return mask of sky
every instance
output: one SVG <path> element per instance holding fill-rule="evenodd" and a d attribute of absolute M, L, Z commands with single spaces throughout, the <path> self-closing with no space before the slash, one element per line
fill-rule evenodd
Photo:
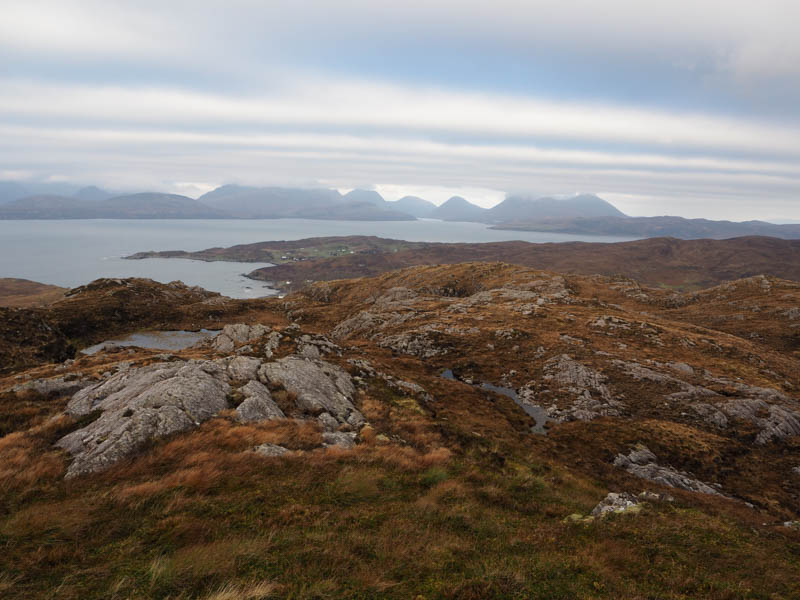
<path fill-rule="evenodd" d="M 0 180 L 55 181 L 98 185 L 117 190 L 161 190 L 197 196 L 224 183 L 378 189 L 388 200 L 412 193 L 439 203 L 456 193 L 487 207 L 509 194 L 560 195 L 595 192 L 632 216 L 672 214 L 719 219 L 800 219 L 800 3 L 796 0 L 675 0 L 657 3 L 638 0 L 429 0 L 181 1 L 2 0 L 0 27 Z"/>

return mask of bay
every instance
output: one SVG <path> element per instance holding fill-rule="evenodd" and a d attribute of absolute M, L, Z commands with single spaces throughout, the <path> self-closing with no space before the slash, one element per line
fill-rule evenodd
<path fill-rule="evenodd" d="M 99 220 L 0 220 L 0 277 L 16 277 L 67 287 L 82 285 L 100 277 L 144 277 L 163 282 L 178 280 L 232 297 L 245 298 L 272 295 L 277 293 L 263 283 L 245 278 L 243 274 L 268 264 L 264 263 L 208 262 L 179 259 L 125 260 L 121 257 L 142 251 L 185 250 L 189 251 L 274 240 L 289 240 L 325 236 L 370 235 L 412 241 L 447 242 L 483 242 L 520 240 L 534 242 L 592 241 L 597 242 L 625 241 L 631 238 L 587 236 L 533 232 L 493 230 L 481 223 L 447 222 L 428 219 L 404 222 L 376 222 L 291 219 L 271 220 Z"/>

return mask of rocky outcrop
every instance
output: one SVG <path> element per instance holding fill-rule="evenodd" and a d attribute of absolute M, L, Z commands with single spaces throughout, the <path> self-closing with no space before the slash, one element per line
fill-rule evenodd
<path fill-rule="evenodd" d="M 355 392 L 355 388 L 349 374 L 339 367 L 325 361 L 295 356 L 289 356 L 274 362 L 264 364 L 259 372 L 259 376 L 264 383 L 271 382 L 279 385 L 295 395 L 297 407 L 307 414 L 319 417 L 322 413 L 327 413 L 339 423 L 354 428 L 361 427 L 365 422 L 364 418 L 352 403 Z"/>
<path fill-rule="evenodd" d="M 709 485 L 696 479 L 684 472 L 680 472 L 671 467 L 658 465 L 656 456 L 645 446 L 640 445 L 630 451 L 628 455 L 618 454 L 613 464 L 638 477 L 671 487 L 713 495 L 721 495 L 718 491 Z"/>
<path fill-rule="evenodd" d="M 765 444 L 771 441 L 777 441 L 787 437 L 800 435 L 800 413 L 791 410 L 782 406 L 768 403 L 760 399 L 733 399 L 719 407 L 731 418 L 738 418 L 753 423 L 761 429 L 755 440 L 757 444 Z"/>
<path fill-rule="evenodd" d="M 90 385 L 93 382 L 73 377 L 62 377 L 38 379 L 13 386 L 10 391 L 17 393 L 31 391 L 47 396 L 52 395 L 58 395 L 63 396 L 72 394 Z"/>
<path fill-rule="evenodd" d="M 245 400 L 236 408 L 237 418 L 240 422 L 259 422 L 267 420 L 285 418 L 285 415 L 278 405 L 274 402 L 269 391 L 263 384 L 258 381 L 250 381 L 239 390 L 245 396 Z"/>
<path fill-rule="evenodd" d="M 594 508 L 590 513 L 593 518 L 603 518 L 611 514 L 636 513 L 641 510 L 638 499 L 634 495 L 627 493 L 617 493 L 611 492 L 599 503 Z"/>
<path fill-rule="evenodd" d="M 223 362 L 226 366 L 226 371 L 231 380 L 236 381 L 248 381 L 255 380 L 258 375 L 258 371 L 261 365 L 261 361 L 257 358 L 244 356 L 236 356 L 224 360 Z"/>
<path fill-rule="evenodd" d="M 386 311 L 378 312 L 374 312 L 370 310 L 361 311 L 350 317 L 340 322 L 332 331 L 332 336 L 336 339 L 343 339 L 359 335 L 365 335 L 374 338 L 375 332 L 390 327 L 400 325 L 418 316 L 417 310 L 410 309 L 404 311 L 396 312 Z"/>
<path fill-rule="evenodd" d="M 230 390 L 225 373 L 219 365 L 210 361 L 193 361 L 177 363 L 161 364 L 120 372 L 101 383 L 84 389 L 75 394 L 67 407 L 67 413 L 74 417 L 83 417 L 100 410 L 100 416 L 88 425 L 61 438 L 55 445 L 68 451 L 74 457 L 65 476 L 69 478 L 86 473 L 102 471 L 118 461 L 131 456 L 152 440 L 192 428 L 215 415 L 227 407 L 227 395 Z"/>
<path fill-rule="evenodd" d="M 309 358 L 319 358 L 324 355 L 331 354 L 341 356 L 341 348 L 326 337 L 321 335 L 315 335 L 303 334 L 297 341 L 299 355 Z"/>
<path fill-rule="evenodd" d="M 269 327 L 262 325 L 250 325 L 238 323 L 240 324 L 233 324 L 225 325 L 221 333 L 214 338 L 211 344 L 214 349 L 220 352 L 227 353 L 232 352 L 237 345 L 245 344 L 254 341 L 271 332 Z"/>
<path fill-rule="evenodd" d="M 566 354 L 562 354 L 546 361 L 544 367 L 544 380 L 560 392 L 568 394 L 572 399 L 571 405 L 563 406 L 554 405 L 547 409 L 550 417 L 554 420 L 560 422 L 575 420 L 589 420 L 602 416 L 620 416 L 625 407 L 623 403 L 614 397 L 606 384 L 607 378 L 596 370 L 581 363 Z M 531 402 L 531 395 L 524 387 L 521 393 Z M 540 398 L 537 402 L 542 403 Z"/>
<path fill-rule="evenodd" d="M 696 403 L 691 405 L 691 408 L 708 423 L 720 428 L 726 428 L 728 425 L 728 419 L 725 413 L 715 406 L 707 403 Z"/>
<path fill-rule="evenodd" d="M 282 336 L 280 332 L 274 331 L 266 335 L 266 341 L 264 345 L 264 354 L 266 358 L 272 358 L 275 352 L 279 347 Z"/>
<path fill-rule="evenodd" d="M 426 358 L 447 354 L 449 350 L 434 339 L 435 335 L 425 331 L 411 332 L 382 337 L 378 338 L 378 346 L 390 349 L 397 353 Z"/>

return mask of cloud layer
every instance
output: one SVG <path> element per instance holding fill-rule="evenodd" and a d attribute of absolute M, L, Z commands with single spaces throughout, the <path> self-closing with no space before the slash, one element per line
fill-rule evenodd
<path fill-rule="evenodd" d="M 718 218 L 800 218 L 800 44 L 794 30 L 800 19 L 800 4 L 786 1 L 673 2 L 667 7 L 638 2 L 452 2 L 267 2 L 43 2 L 11 0 L 0 26 L 0 160 L 4 171 L 119 187 L 191 190 L 232 181 L 255 184 L 374 186 L 392 196 L 427 189 L 437 199 L 452 190 L 470 190 L 486 205 L 508 192 L 559 193 L 590 191 L 606 195 L 632 214 L 678 213 Z"/>

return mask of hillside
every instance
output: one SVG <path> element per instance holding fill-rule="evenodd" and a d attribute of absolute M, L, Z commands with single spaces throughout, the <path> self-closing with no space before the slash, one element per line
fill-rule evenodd
<path fill-rule="evenodd" d="M 786 239 L 800 239 L 800 225 L 790 224 L 779 225 L 760 221 L 735 222 L 700 219 L 689 219 L 675 216 L 653 217 L 627 217 L 599 216 L 590 218 L 578 217 L 561 219 L 549 218 L 528 221 L 511 219 L 507 222 L 495 225 L 494 229 L 567 233 L 585 235 L 605 235 L 639 237 L 645 238 L 666 236 L 684 239 L 723 239 L 744 236 L 768 236 Z"/>
<path fill-rule="evenodd" d="M 586 275 L 597 274 L 629 277 L 650 285 L 685 290 L 697 290 L 735 279 L 764 274 L 800 281 L 800 241 L 761 237 L 747 237 L 724 240 L 685 240 L 658 238 L 616 243 L 571 242 L 538 244 L 525 242 L 467 243 L 415 243 L 371 237 L 350 236 L 338 238 L 314 238 L 288 242 L 266 242 L 192 252 L 176 251 L 139 253 L 127 258 L 183 258 L 245 262 L 271 262 L 280 266 L 257 269 L 248 275 L 254 279 L 270 281 L 283 290 L 296 290 L 314 281 L 377 275 L 390 270 L 416 265 L 449 264 L 471 261 L 502 261 L 520 265 Z"/>
<path fill-rule="evenodd" d="M 31 196 L 11 201 L 0 205 L 0 219 L 75 219 L 98 218 L 99 214 L 95 203 L 77 198 L 54 195 L 41 195 L 39 196 Z"/>
<path fill-rule="evenodd" d="M 125 308 L 113 331 L 184 327 L 216 319 L 217 339 L 170 354 L 144 348 L 114 349 L 60 364 L 41 353 L 0 380 L 0 573 L 6 599 L 46 597 L 56 588 L 60 598 L 379 598 L 796 598 L 800 563 L 800 461 L 800 349 L 760 333 L 796 328 L 800 283 L 760 276 L 685 295 L 641 286 L 627 279 L 559 274 L 496 262 L 410 267 L 371 278 L 320 283 L 282 299 L 230 301 L 193 289 L 138 280 L 102 280 L 70 292 L 54 309 L 1 312 L 0 321 L 20 332 L 20 348 L 49 347 L 36 323 L 49 323 L 51 333 L 71 322 L 84 340 L 107 336 L 106 319 Z M 696 320 L 738 314 L 727 331 Z"/>
<path fill-rule="evenodd" d="M 98 218 L 119 219 L 166 219 L 223 218 L 227 215 L 188 197 L 173 194 L 151 193 L 141 193 L 100 199 L 103 196 L 91 191 L 87 193 L 94 199 L 59 196 L 31 196 L 0 205 L 0 219 L 94 219 Z"/>
<path fill-rule="evenodd" d="M 20 308 L 40 306 L 48 304 L 62 298 L 67 289 L 56 286 L 15 278 L 0 278 L 0 307 L 16 307 Z"/>

